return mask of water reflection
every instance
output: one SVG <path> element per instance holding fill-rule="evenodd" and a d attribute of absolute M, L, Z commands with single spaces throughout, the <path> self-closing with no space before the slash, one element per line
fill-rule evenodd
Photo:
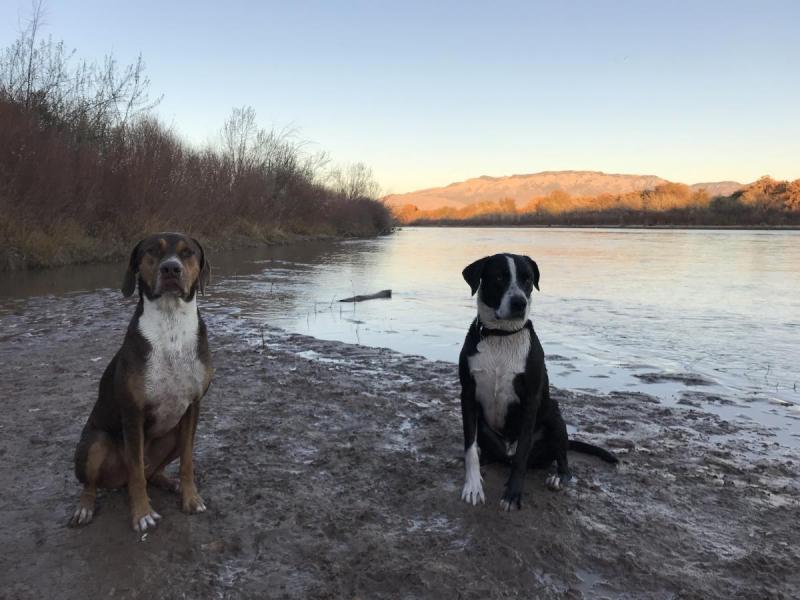
<path fill-rule="evenodd" d="M 732 398 L 736 405 L 719 404 L 718 412 L 732 418 L 743 412 L 765 423 L 793 430 L 794 406 L 784 407 L 780 403 L 800 404 L 800 379 L 796 368 L 800 354 L 800 232 L 583 230 L 462 228 L 456 229 L 408 229 L 386 238 L 251 249 L 212 255 L 212 285 L 205 301 L 208 306 L 231 307 L 277 327 L 322 338 L 392 348 L 407 353 L 455 362 L 465 331 L 474 314 L 474 301 L 460 275 L 464 266 L 476 258 L 502 250 L 528 254 L 537 259 L 542 273 L 541 290 L 534 298 L 533 320 L 548 355 L 551 378 L 557 386 L 608 391 L 633 387 L 675 402 L 687 401 L 687 390 Z M 64 268 L 45 272 L 7 274 L 0 277 L 0 310 L 13 299 L 35 295 L 56 295 L 119 286 L 124 264 Z M 696 374 L 711 384 L 698 387 L 671 380 L 648 383 L 637 377 L 651 373 Z M 341 305 L 336 299 L 392 288 L 393 299 Z"/>
<path fill-rule="evenodd" d="M 794 433 L 800 394 L 797 371 L 800 304 L 800 235 L 796 232 L 667 231 L 524 229 L 464 229 L 407 229 L 389 238 L 356 241 L 322 247 L 313 258 L 285 255 L 262 260 L 263 271 L 226 282 L 214 294 L 233 299 L 247 313 L 285 329 L 324 338 L 391 348 L 455 363 L 466 327 L 474 315 L 474 301 L 460 275 L 462 268 L 476 258 L 502 250 L 531 254 L 540 263 L 542 292 L 535 297 L 534 322 L 550 359 L 551 378 L 557 386 L 605 391 L 639 389 L 673 403 L 695 403 L 705 397 L 704 407 L 733 420 L 743 414 L 781 430 L 781 440 Z M 391 287 L 393 300 L 341 306 L 335 299 Z M 706 385 L 682 382 L 680 378 L 647 377 L 652 374 L 695 375 Z"/>

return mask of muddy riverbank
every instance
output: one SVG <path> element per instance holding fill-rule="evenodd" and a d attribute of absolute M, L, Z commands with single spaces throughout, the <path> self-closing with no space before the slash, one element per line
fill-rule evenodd
<path fill-rule="evenodd" d="M 100 374 L 121 340 L 133 306 L 111 290 L 19 301 L 0 315 L 0 598 L 83 598 L 87 597 L 196 598 L 280 597 L 295 598 L 792 598 L 800 591 L 800 493 L 798 457 L 775 443 L 771 433 L 743 421 L 729 422 L 691 406 L 666 407 L 655 397 L 629 391 L 600 395 L 554 390 L 577 438 L 613 447 L 623 460 L 617 468 L 572 454 L 577 483 L 560 494 L 544 489 L 544 472 L 529 473 L 522 512 L 505 514 L 498 509 L 505 469 L 484 467 L 486 505 L 471 508 L 459 500 L 463 476 L 456 368 L 450 363 L 264 329 L 219 307 L 206 311 L 217 374 L 203 406 L 196 448 L 197 484 L 210 510 L 194 517 L 180 513 L 175 496 L 152 489 L 153 505 L 164 517 L 158 529 L 142 538 L 129 529 L 126 494 L 115 490 L 101 494 L 96 520 L 84 530 L 64 527 L 80 492 L 72 472 L 72 452 L 95 395 Z"/>

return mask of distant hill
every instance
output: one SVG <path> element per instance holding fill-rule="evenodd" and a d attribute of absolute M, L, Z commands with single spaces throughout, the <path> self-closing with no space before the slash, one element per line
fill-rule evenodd
<path fill-rule="evenodd" d="M 705 189 L 709 197 L 728 196 L 739 190 L 743 189 L 746 185 L 733 181 L 723 181 L 719 182 L 708 182 L 692 184 L 690 187 L 694 190 Z"/>
<path fill-rule="evenodd" d="M 558 190 L 563 191 L 573 196 L 597 196 L 603 194 L 621 194 L 654 188 L 669 181 L 653 175 L 608 174 L 594 171 L 550 171 L 538 173 L 497 177 L 483 176 L 437 188 L 432 188 L 401 194 L 389 195 L 385 199 L 389 207 L 415 206 L 423 212 L 445 207 L 454 208 L 464 208 L 479 202 L 493 202 L 506 198 L 512 198 L 520 204 Z M 728 195 L 744 186 L 740 183 L 729 181 L 694 184 L 692 188 L 704 187 L 710 196 Z"/>

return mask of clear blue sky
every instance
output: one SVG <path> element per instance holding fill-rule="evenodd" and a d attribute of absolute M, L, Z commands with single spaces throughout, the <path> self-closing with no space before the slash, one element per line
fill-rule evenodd
<path fill-rule="evenodd" d="M 158 114 L 193 143 L 214 139 L 232 106 L 253 105 L 263 125 L 297 126 L 301 135 L 342 162 L 362 161 L 372 166 L 385 192 L 404 192 L 472 177 L 566 169 L 587 169 L 623 173 L 652 174 L 687 183 L 726 179 L 749 181 L 763 174 L 792 179 L 800 177 L 800 1 L 719 1 L 451 2 L 258 2 L 49 0 L 46 4 L 46 32 L 76 48 L 80 57 L 100 58 L 111 50 L 124 63 L 143 53 L 154 95 L 165 94 Z M 7 0 L 0 5 L 0 42 L 4 47 L 17 35 L 19 20 L 30 12 L 27 0 Z"/>

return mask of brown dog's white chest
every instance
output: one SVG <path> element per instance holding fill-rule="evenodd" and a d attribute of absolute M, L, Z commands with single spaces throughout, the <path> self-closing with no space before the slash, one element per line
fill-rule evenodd
<path fill-rule="evenodd" d="M 149 421 L 148 436 L 158 437 L 167 433 L 177 425 L 191 403 L 202 395 L 206 372 L 205 368 L 198 355 L 198 342 L 199 320 L 195 301 L 190 302 L 176 301 L 172 298 L 161 298 L 154 301 L 145 300 L 143 313 L 139 320 L 139 331 L 152 347 L 145 364 L 145 398 Z"/>

